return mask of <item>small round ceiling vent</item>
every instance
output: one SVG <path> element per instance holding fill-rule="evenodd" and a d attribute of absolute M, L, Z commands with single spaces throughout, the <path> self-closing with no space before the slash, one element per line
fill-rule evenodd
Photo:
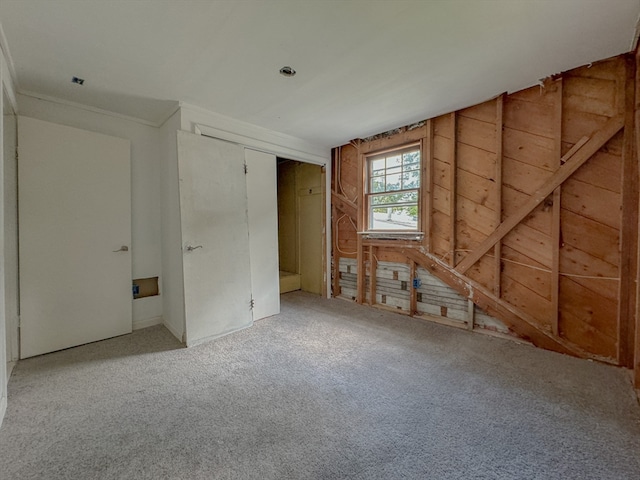
<path fill-rule="evenodd" d="M 286 77 L 292 77 L 296 75 L 296 71 L 291 67 L 289 66 L 285 66 L 281 68 L 279 72 L 280 74 Z"/>

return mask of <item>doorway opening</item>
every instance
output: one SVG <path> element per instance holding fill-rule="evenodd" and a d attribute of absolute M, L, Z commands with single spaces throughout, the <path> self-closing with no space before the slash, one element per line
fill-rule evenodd
<path fill-rule="evenodd" d="M 282 158 L 278 158 L 277 166 L 278 190 L 278 239 L 280 282 L 280 293 L 300 290 L 321 295 L 323 284 L 323 170 L 321 166 Z"/>

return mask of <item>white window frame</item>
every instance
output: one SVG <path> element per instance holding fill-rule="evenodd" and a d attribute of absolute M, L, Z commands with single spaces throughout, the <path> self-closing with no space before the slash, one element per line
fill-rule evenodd
<path fill-rule="evenodd" d="M 393 236 L 391 237 L 421 235 L 421 219 L 422 215 L 421 194 L 423 178 L 423 156 L 420 142 L 416 142 L 385 150 L 372 153 L 365 156 L 365 210 L 365 220 L 366 224 L 364 233 L 371 236 Z M 418 151 L 420 157 L 417 171 L 419 172 L 419 185 L 415 188 L 395 190 L 386 190 L 382 192 L 372 192 L 372 182 L 373 174 L 372 169 L 373 161 L 414 151 Z M 379 205 L 372 205 L 372 199 L 381 194 L 416 193 L 416 203 L 389 204 L 389 207 L 400 206 L 415 205 L 417 209 L 417 223 L 415 228 L 383 229 L 376 229 L 372 228 L 372 217 L 373 209 Z M 405 170 L 401 169 L 401 173 Z"/>

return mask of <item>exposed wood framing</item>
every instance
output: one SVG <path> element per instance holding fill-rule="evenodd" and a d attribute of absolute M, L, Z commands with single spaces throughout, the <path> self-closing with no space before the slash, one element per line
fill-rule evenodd
<path fill-rule="evenodd" d="M 332 203 L 332 249 L 334 261 L 333 263 L 332 292 L 332 296 L 338 296 L 340 293 L 339 279 L 340 275 L 339 268 L 339 257 L 335 254 L 337 254 L 337 249 L 336 247 L 338 239 L 338 212 L 336 207 Z"/>
<path fill-rule="evenodd" d="M 560 338 L 553 336 L 551 332 L 547 332 L 537 327 L 535 320 L 509 303 L 497 298 L 486 288 L 455 271 L 449 268 L 438 259 L 417 249 L 408 249 L 402 249 L 402 253 L 435 275 L 452 288 L 466 296 L 488 313 L 499 318 L 523 338 L 531 341 L 535 345 L 549 350 L 585 358 L 591 357 L 579 348 Z"/>
<path fill-rule="evenodd" d="M 496 100 L 496 154 L 495 177 L 496 189 L 495 187 L 496 203 L 496 226 L 502 222 L 502 185 L 503 141 L 503 129 L 504 99 L 505 95 L 501 95 Z M 494 293 L 497 298 L 500 298 L 501 294 L 502 251 L 502 243 L 499 239 L 494 246 Z"/>
<path fill-rule="evenodd" d="M 426 136 L 421 140 L 422 170 L 422 190 L 423 194 L 422 205 L 422 217 L 424 220 L 423 232 L 424 232 L 423 244 L 428 252 L 432 252 L 432 240 L 431 242 L 433 192 L 432 188 L 433 180 L 433 122 L 430 118 L 426 124 Z"/>
<path fill-rule="evenodd" d="M 369 268 L 370 272 L 369 276 L 370 280 L 369 284 L 370 290 L 369 304 L 374 305 L 378 302 L 376 301 L 377 283 L 377 265 L 376 246 L 369 246 L 368 250 L 369 252 Z"/>
<path fill-rule="evenodd" d="M 561 191 L 562 187 L 558 186 L 553 192 L 552 223 L 551 243 L 552 253 L 551 282 L 551 299 L 552 303 L 551 318 L 551 327 L 554 334 L 559 336 L 559 320 L 560 267 L 561 219 Z M 554 116 L 553 120 L 554 148 L 554 166 L 557 170 L 561 165 L 562 149 L 562 112 L 563 84 L 562 78 L 555 81 Z"/>
<path fill-rule="evenodd" d="M 635 317 L 635 290 L 637 242 L 638 202 L 638 162 L 635 153 L 634 129 L 635 103 L 635 60 L 629 56 L 626 63 L 625 102 L 625 121 L 624 125 L 622 189 L 623 199 L 621 216 L 621 255 L 618 314 L 618 361 L 620 365 L 632 368 L 634 363 Z"/>
<path fill-rule="evenodd" d="M 638 394 L 640 400 L 640 240 L 637 242 L 636 259 L 636 299 L 635 320 L 636 322 L 635 329 L 634 369 L 633 382 Z M 636 49 L 636 103 L 634 107 L 635 122 L 634 126 L 635 136 L 635 149 L 636 161 L 640 161 L 640 50 Z M 640 218 L 636 220 L 637 234 L 637 239 L 640 239 Z"/>
<path fill-rule="evenodd" d="M 475 325 L 475 305 L 471 299 L 468 299 L 467 312 L 467 329 L 469 330 L 473 330 Z"/>
<path fill-rule="evenodd" d="M 357 248 L 356 252 L 357 264 L 357 284 L 356 301 L 361 304 L 364 303 L 365 293 L 365 260 L 362 235 L 358 232 L 363 232 L 365 223 L 364 221 L 365 209 L 364 203 L 365 195 L 364 183 L 366 180 L 366 175 L 365 171 L 366 165 L 365 158 L 360 149 L 360 142 L 358 139 L 357 146 L 357 169 L 358 173 L 357 192 L 357 197 L 358 201 L 357 208 L 357 220 L 356 224 L 357 230 Z"/>
<path fill-rule="evenodd" d="M 449 200 L 450 234 L 449 262 L 451 266 L 455 266 L 456 262 L 456 237 L 457 217 L 456 213 L 457 199 L 457 164 L 456 160 L 457 156 L 457 117 L 456 112 L 452 112 L 450 116 L 451 132 L 450 130 L 451 146 L 450 165 Z"/>
<path fill-rule="evenodd" d="M 321 166 L 321 175 L 322 219 L 322 267 L 323 275 L 321 293 L 323 297 L 327 298 L 327 275 L 331 275 L 331 271 L 327 271 L 327 234 L 327 205 L 326 201 L 327 197 L 326 180 L 326 166 Z"/>
<path fill-rule="evenodd" d="M 408 287 L 410 292 L 410 304 L 409 311 L 411 316 L 417 313 L 417 289 L 413 286 L 414 279 L 418 278 L 417 277 L 416 270 L 416 263 L 412 260 L 410 260 L 409 265 L 410 268 L 409 283 Z"/>
<path fill-rule="evenodd" d="M 456 270 L 461 273 L 465 272 L 491 248 L 517 225 L 541 203 L 560 185 L 576 171 L 594 154 L 616 134 L 623 127 L 623 116 L 617 116 L 610 119 L 603 128 L 594 133 L 592 137 L 576 144 L 563 158 L 564 163 L 516 212 L 508 218 L 472 252 L 467 255 L 457 266 Z"/>
<path fill-rule="evenodd" d="M 342 195 L 335 192 L 332 192 L 331 196 L 332 200 L 332 205 L 345 214 L 347 214 L 351 219 L 355 221 L 358 217 L 358 209 L 357 205 L 352 202 Z"/>
<path fill-rule="evenodd" d="M 548 349 L 635 368 L 635 386 L 640 389 L 640 224 L 637 213 L 640 208 L 638 166 L 640 147 L 640 52 L 630 63 L 632 55 L 621 55 L 545 79 L 544 85 L 501 96 L 478 105 L 350 143 L 334 150 L 334 174 L 331 194 L 334 231 L 334 295 L 344 288 L 349 297 L 403 314 L 427 316 L 465 328 L 473 327 L 472 317 L 481 326 L 474 304 L 508 326 L 512 332 Z M 370 238 L 360 233 L 366 229 L 365 155 L 420 143 L 423 158 L 420 195 L 420 228 L 424 235 L 422 240 Z M 454 308 L 447 304 L 452 298 L 442 290 L 428 294 L 404 284 L 408 273 L 411 281 L 423 270 L 418 265 L 466 298 Z M 389 280 L 388 263 L 405 265 L 400 288 Z M 423 295 L 437 296 L 430 305 L 441 305 L 445 311 L 424 311 Z"/>

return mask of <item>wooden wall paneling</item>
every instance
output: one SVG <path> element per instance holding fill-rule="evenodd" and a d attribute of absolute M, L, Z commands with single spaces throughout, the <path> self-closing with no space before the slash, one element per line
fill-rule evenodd
<path fill-rule="evenodd" d="M 634 130 L 635 104 L 635 59 L 629 55 L 626 59 L 625 106 L 625 118 L 623 148 L 622 202 L 621 221 L 621 252 L 618 312 L 617 320 L 618 332 L 618 364 L 629 368 L 633 367 L 634 357 L 635 323 L 634 315 L 635 311 L 635 290 L 637 243 L 638 200 L 638 164 L 635 152 Z"/>
<path fill-rule="evenodd" d="M 555 144 L 553 138 L 543 137 L 524 131 L 514 129 L 505 123 L 503 135 L 503 152 L 504 156 L 551 172 L 554 171 L 554 157 L 553 159 Z"/>
<path fill-rule="evenodd" d="M 550 317 L 552 331 L 555 335 L 559 335 L 559 289 L 561 234 L 561 192 L 562 186 L 560 185 L 553 191 L 552 224 L 552 254 L 551 277 L 551 319 Z M 563 100 L 563 79 L 559 78 L 555 83 L 554 112 L 554 148 L 555 168 L 561 167 L 562 145 L 562 122 Z"/>
<path fill-rule="evenodd" d="M 540 92 L 538 98 L 534 101 L 523 101 L 511 96 L 508 98 L 509 108 L 505 108 L 505 123 L 514 129 L 525 132 L 528 132 L 542 137 L 553 138 L 553 105 L 541 102 L 540 97 L 544 94 Z M 533 87 L 534 90 L 540 91 L 540 87 Z"/>
<path fill-rule="evenodd" d="M 546 198 L 557 186 L 561 184 L 579 168 L 611 138 L 622 128 L 623 122 L 622 117 L 618 116 L 610 119 L 603 128 L 594 133 L 592 137 L 579 142 L 562 158 L 565 162 L 548 180 L 545 184 L 532 195 L 530 199 L 520 208 L 518 212 L 509 217 L 473 252 L 468 255 L 458 264 L 457 269 L 462 274 L 491 248 L 494 246 L 495 242 L 501 239 L 519 223 L 538 205 L 543 202 Z"/>
<path fill-rule="evenodd" d="M 616 229 L 620 229 L 622 219 L 620 215 L 622 198 L 620 194 L 599 187 L 595 185 L 585 183 L 573 178 L 569 178 L 563 186 L 562 204 L 563 208 Z"/>
<path fill-rule="evenodd" d="M 543 203 L 534 209 L 525 219 L 526 225 L 542 233 L 551 237 L 551 213 L 547 198 Z M 503 205 L 503 219 L 507 218 L 518 211 L 522 206 L 525 203 L 529 200 L 530 196 L 508 187 L 503 187 L 502 191 Z"/>
<path fill-rule="evenodd" d="M 617 328 L 615 321 L 611 321 L 615 316 L 611 314 L 617 310 L 617 302 L 608 299 L 590 289 L 585 288 L 569 277 L 562 276 L 560 280 L 560 286 L 563 297 L 560 307 L 562 319 L 561 331 L 563 338 L 573 342 L 591 353 L 607 359 L 610 363 L 617 363 Z"/>
<path fill-rule="evenodd" d="M 621 187 L 622 164 L 621 157 L 622 153 L 609 153 L 602 151 L 605 148 L 609 149 L 611 142 L 598 152 L 589 160 L 589 168 L 581 169 L 574 173 L 572 179 L 620 194 L 622 192 Z"/>
<path fill-rule="evenodd" d="M 450 228 L 449 241 L 450 239 L 449 256 L 449 262 L 452 267 L 456 265 L 456 216 L 457 194 L 456 182 L 457 174 L 456 156 L 457 144 L 456 138 L 457 136 L 457 116 L 455 111 L 450 114 L 450 129 L 451 151 L 449 161 L 450 174 L 449 191 L 449 208 Z"/>
<path fill-rule="evenodd" d="M 502 176 L 503 152 L 503 129 L 504 123 L 503 119 L 504 111 L 504 94 L 496 99 L 496 150 L 495 173 L 495 185 L 496 225 L 500 225 L 502 221 L 502 185 L 503 181 Z M 501 281 L 502 259 L 502 243 L 499 239 L 494 246 L 494 294 L 497 298 L 501 298 Z"/>
<path fill-rule="evenodd" d="M 536 326 L 551 330 L 549 319 L 551 315 L 551 311 L 552 305 L 550 300 L 542 296 L 537 292 L 527 287 L 509 275 L 514 270 L 506 270 L 502 280 L 503 284 L 503 292 L 502 299 L 521 310 L 526 312 L 535 322 Z M 531 275 L 530 269 L 523 273 L 528 279 Z"/>

